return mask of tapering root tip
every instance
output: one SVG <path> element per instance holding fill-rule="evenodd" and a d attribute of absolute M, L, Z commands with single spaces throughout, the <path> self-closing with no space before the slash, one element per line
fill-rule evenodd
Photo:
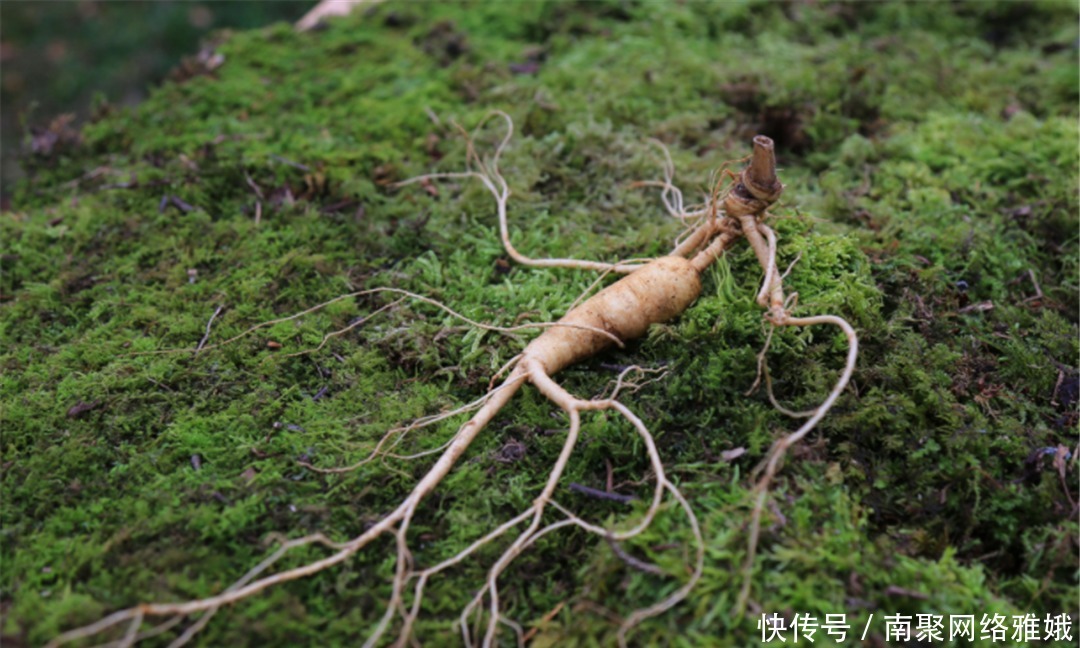
<path fill-rule="evenodd" d="M 757 199 L 771 202 L 777 198 L 783 187 L 777 177 L 776 170 L 775 147 L 772 139 L 763 135 L 754 136 L 753 143 L 754 147 L 751 161 L 744 174 L 743 181 L 747 188 Z"/>

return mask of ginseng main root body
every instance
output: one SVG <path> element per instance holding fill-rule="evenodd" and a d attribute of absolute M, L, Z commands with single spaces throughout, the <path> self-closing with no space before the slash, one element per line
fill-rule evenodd
<path fill-rule="evenodd" d="M 845 320 L 831 315 L 797 318 L 788 313 L 795 296 L 785 296 L 781 276 L 776 267 L 776 235 L 765 221 L 768 208 L 779 198 L 784 186 L 778 181 L 772 141 L 762 136 L 755 137 L 749 163 L 740 173 L 727 172 L 701 207 L 685 210 L 681 193 L 672 183 L 674 168 L 667 156 L 664 181 L 641 183 L 660 187 L 667 212 L 689 225 L 670 255 L 646 262 L 614 263 L 566 259 L 533 259 L 519 253 L 509 241 L 506 208 L 510 191 L 498 168 L 499 160 L 512 135 L 513 125 L 507 114 L 495 113 L 506 122 L 507 132 L 490 159 L 480 159 L 469 140 L 467 172 L 431 175 L 403 183 L 450 177 L 479 179 L 496 199 L 501 238 L 507 252 L 515 261 L 529 266 L 587 269 L 625 275 L 546 327 L 508 367 L 509 373 L 500 385 L 469 406 L 388 432 L 367 461 L 378 455 L 386 440 L 465 411 L 475 412 L 444 447 L 433 465 L 392 512 L 351 541 L 337 543 L 317 534 L 284 542 L 277 551 L 218 596 L 181 603 L 150 603 L 119 611 L 97 623 L 62 634 L 50 646 L 95 634 L 121 623 L 129 624 L 118 645 L 130 645 L 141 638 L 167 631 L 191 615 L 202 613 L 172 644 L 180 645 L 196 634 L 222 605 L 241 600 L 275 584 L 311 575 L 345 561 L 381 535 L 390 534 L 396 539 L 397 565 L 390 599 L 364 646 L 376 646 L 393 628 L 397 630 L 394 645 L 407 645 L 422 607 L 424 589 L 430 578 L 472 556 L 478 549 L 518 530 L 500 556 L 489 567 L 486 582 L 462 612 L 459 624 L 464 645 L 494 645 L 500 624 L 511 628 L 522 646 L 527 638 L 521 626 L 501 613 L 498 578 L 517 556 L 541 536 L 573 525 L 617 543 L 636 536 L 649 526 L 667 495 L 673 498 L 685 514 L 696 548 L 689 578 L 667 598 L 627 616 L 619 629 L 619 643 L 625 643 L 628 631 L 645 618 L 661 613 L 684 599 L 701 576 L 704 566 L 704 540 L 691 506 L 667 476 L 652 436 L 642 421 L 617 399 L 625 371 L 610 398 L 583 400 L 564 390 L 552 377 L 561 370 L 612 347 L 644 335 L 651 325 L 671 320 L 689 308 L 702 292 L 701 273 L 736 240 L 745 239 L 752 247 L 766 275 L 757 301 L 766 309 L 765 317 L 774 326 L 836 325 L 850 342 L 845 369 L 824 403 L 813 411 L 790 414 L 809 418 L 799 430 L 778 440 L 759 468 L 750 527 L 747 575 L 753 558 L 768 486 L 789 446 L 801 439 L 825 414 L 847 384 L 858 352 L 855 333 Z M 529 507 L 445 561 L 419 570 L 414 564 L 407 537 L 409 526 L 422 500 L 440 484 L 482 430 L 527 382 L 568 415 L 569 425 L 561 451 L 540 493 Z M 629 422 L 643 442 L 655 480 L 651 502 L 645 514 L 626 529 L 613 530 L 585 521 L 554 501 L 553 496 L 578 438 L 583 412 L 612 409 Z M 267 574 L 274 563 L 293 547 L 317 543 L 334 550 L 325 558 L 296 568 Z M 165 622 L 144 631 L 142 626 L 149 617 L 167 617 Z M 563 516 L 545 524 L 544 514 L 554 506 Z M 748 598 L 750 582 L 746 576 L 739 606 Z M 407 298 L 431 300 L 392 289 L 375 289 L 402 294 Z M 719 192 L 724 177 L 732 179 L 730 190 Z M 366 462 L 345 469 L 311 469 L 335 473 L 356 468 Z"/>

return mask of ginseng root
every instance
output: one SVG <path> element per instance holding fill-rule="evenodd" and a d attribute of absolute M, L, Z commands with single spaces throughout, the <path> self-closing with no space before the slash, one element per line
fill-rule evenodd
<path fill-rule="evenodd" d="M 519 263 L 532 266 L 586 269 L 626 275 L 575 307 L 528 344 L 512 364 L 505 380 L 477 402 L 453 412 L 476 411 L 443 448 L 435 463 L 394 510 L 362 534 L 346 542 L 333 542 L 320 533 L 282 542 L 277 550 L 225 591 L 208 598 L 180 603 L 147 603 L 117 612 L 93 624 L 64 633 L 48 645 L 55 646 L 127 623 L 127 629 L 116 645 L 124 646 L 171 629 L 185 617 L 202 613 L 171 645 L 182 645 L 198 632 L 220 607 L 251 596 L 270 586 L 315 574 L 345 561 L 381 535 L 394 537 L 397 559 L 390 600 L 364 645 L 376 646 L 396 624 L 396 646 L 408 644 L 421 609 L 425 587 L 431 578 L 467 559 L 484 546 L 516 531 L 508 546 L 489 568 L 486 582 L 460 615 L 460 631 L 465 645 L 493 646 L 501 624 L 513 629 L 521 646 L 525 641 L 524 629 L 501 613 L 498 579 L 517 556 L 544 535 L 572 525 L 612 541 L 628 540 L 648 528 L 668 494 L 684 512 L 696 546 L 689 577 L 669 597 L 626 617 L 617 635 L 624 646 L 628 631 L 643 620 L 666 611 L 684 599 L 704 572 L 704 540 L 692 508 L 667 475 L 655 443 L 645 424 L 613 396 L 585 401 L 568 393 L 553 378 L 559 371 L 615 345 L 643 336 L 651 325 L 672 320 L 694 303 L 701 291 L 701 273 L 737 239 L 746 238 L 766 274 L 758 300 L 772 326 L 835 325 L 848 337 L 849 351 L 843 373 L 829 396 L 797 431 L 777 441 L 758 470 L 741 607 L 749 595 L 749 577 L 768 488 L 788 448 L 806 435 L 825 415 L 845 387 L 853 371 L 857 350 L 856 334 L 847 322 L 836 316 L 793 317 L 789 312 L 796 296 L 786 297 L 776 265 L 776 234 L 763 222 L 768 208 L 779 198 L 784 186 L 778 181 L 772 140 L 755 136 L 749 163 L 740 173 L 723 173 L 702 206 L 688 211 L 673 181 L 674 167 L 665 149 L 664 181 L 644 184 L 662 186 L 662 200 L 670 215 L 689 225 L 669 255 L 652 261 L 608 263 L 568 259 L 532 259 L 518 252 L 510 242 L 506 212 L 509 188 L 499 170 L 499 160 L 510 140 L 514 125 L 507 114 L 496 112 L 506 125 L 506 133 L 490 158 L 478 156 L 469 137 L 466 172 L 428 175 L 401 184 L 448 177 L 477 178 L 495 198 L 502 242 L 508 254 Z M 442 563 L 421 569 L 415 568 L 408 541 L 409 526 L 423 499 L 442 482 L 481 431 L 527 382 L 567 415 L 570 423 L 559 455 L 540 493 L 529 507 Z M 642 518 L 625 530 L 610 530 L 579 518 L 552 498 L 578 439 L 583 413 L 610 409 L 628 421 L 642 440 L 655 480 L 651 502 Z M 291 569 L 269 574 L 272 565 L 294 547 L 319 543 L 333 551 L 325 558 Z M 389 432 L 366 462 L 377 455 L 390 436 L 418 429 L 450 415 L 438 415 Z M 561 512 L 561 520 L 543 522 L 549 507 Z M 160 625 L 143 630 L 145 619 L 166 618 Z M 720 192 L 725 177 L 733 180 L 730 189 Z M 384 288 L 407 298 L 427 299 L 411 294 Z M 343 469 L 312 469 L 331 473 L 358 467 Z"/>

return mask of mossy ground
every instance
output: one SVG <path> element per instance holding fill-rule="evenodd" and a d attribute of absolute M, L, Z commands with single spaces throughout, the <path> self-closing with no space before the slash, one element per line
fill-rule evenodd
<path fill-rule="evenodd" d="M 229 35 L 218 47 L 226 63 L 208 74 L 164 85 L 136 110 L 104 111 L 81 134 L 28 163 L 31 172 L 2 221 L 3 552 L 0 567 L 5 642 L 39 644 L 58 632 L 138 601 L 188 599 L 221 591 L 265 555 L 267 534 L 355 536 L 405 494 L 427 463 L 388 461 L 335 477 L 298 467 L 301 455 L 325 467 L 355 462 L 390 426 L 474 400 L 521 341 L 472 330 L 423 303 L 404 303 L 310 355 L 286 358 L 390 300 L 379 296 L 348 301 L 201 354 L 145 352 L 195 347 L 217 307 L 209 344 L 355 289 L 392 285 L 434 297 L 473 318 L 499 324 L 556 319 L 595 277 L 585 272 L 528 269 L 505 264 L 489 195 L 471 182 L 393 190 L 388 183 L 433 170 L 461 170 L 464 147 L 449 121 L 470 126 L 495 107 L 510 112 L 519 127 L 502 167 L 511 185 L 512 238 L 526 254 L 612 259 L 660 254 L 677 231 L 653 194 L 628 185 L 660 175 L 652 136 L 670 146 L 683 188 L 703 187 L 719 162 L 746 154 L 750 135 L 762 131 L 778 140 L 786 194 L 777 215 L 783 265 L 802 254 L 787 283 L 800 294 L 800 313 L 839 312 L 859 329 L 863 351 L 852 386 L 816 433 L 790 457 L 778 481 L 754 570 L 753 600 L 763 612 L 846 613 L 856 635 L 873 612 L 872 640 L 882 643 L 882 614 L 1077 613 L 1076 459 L 1054 466 L 1053 448 L 1077 449 L 1077 11 L 1074 4 L 623 3 L 387 4 L 304 35 L 283 26 Z M 763 337 L 760 309 L 752 302 L 761 274 L 749 250 L 741 246 L 707 275 L 705 294 L 683 317 L 628 348 L 566 371 L 561 380 L 576 394 L 594 395 L 613 379 L 612 365 L 666 366 L 670 374 L 625 399 L 653 430 L 669 470 L 700 516 L 708 544 L 706 575 L 687 602 L 636 631 L 636 645 L 756 645 L 755 620 L 732 615 L 746 543 L 749 472 L 774 438 L 793 427 L 760 394 L 746 397 Z M 672 509 L 627 549 L 673 574 L 665 579 L 633 570 L 597 539 L 572 531 L 545 536 L 500 581 L 508 614 L 529 625 L 565 602 L 535 637 L 535 645 L 610 645 L 619 615 L 657 600 L 684 578 L 690 539 L 683 518 Z M 557 452 L 566 420 L 533 391 L 523 390 L 422 508 L 411 529 L 417 563 L 431 565 L 530 504 Z M 336 645 L 355 642 L 381 613 L 393 567 L 384 541 L 339 568 L 280 587 L 223 611 L 197 639 L 203 645 Z M 778 331 L 769 356 L 781 400 L 807 408 L 824 397 L 843 359 L 843 338 L 829 330 Z M 564 481 L 603 487 L 609 465 L 622 493 L 648 493 L 647 463 L 627 424 L 591 415 Z M 432 583 L 418 633 L 429 646 L 455 643 L 451 622 L 480 581 L 496 548 Z M 629 508 L 560 490 L 556 497 L 590 519 L 616 522 Z M 456 429 L 454 421 L 409 437 L 402 450 L 436 448 Z M 285 561 L 293 566 L 323 554 L 313 548 Z M 748 452 L 729 464 L 719 454 L 739 446 Z"/>

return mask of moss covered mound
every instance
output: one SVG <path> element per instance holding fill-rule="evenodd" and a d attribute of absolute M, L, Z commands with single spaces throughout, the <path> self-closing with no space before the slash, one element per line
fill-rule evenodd
<path fill-rule="evenodd" d="M 734 616 L 750 501 L 748 473 L 775 438 L 793 426 L 759 394 L 746 397 L 764 335 L 755 295 L 761 272 L 744 244 L 708 273 L 704 296 L 682 318 L 631 347 L 568 370 L 561 379 L 575 394 L 596 395 L 629 363 L 669 372 L 625 399 L 654 431 L 671 475 L 697 510 L 708 542 L 706 575 L 687 602 L 636 630 L 634 643 L 743 646 L 760 642 L 757 613 L 845 614 L 855 637 L 874 614 L 868 637 L 884 641 L 883 615 L 1077 614 L 1078 201 L 1076 4 L 556 3 L 388 3 L 303 35 L 285 26 L 228 35 L 135 110 L 102 110 L 81 133 L 62 132 L 35 157 L 2 226 L 0 397 L 3 419 L 1 576 L 4 642 L 39 644 L 63 630 L 145 600 L 182 600 L 218 593 L 266 555 L 268 534 L 354 537 L 401 499 L 427 463 L 385 459 L 344 475 L 314 474 L 297 461 L 339 467 L 363 458 L 384 431 L 409 419 L 457 407 L 482 395 L 493 372 L 521 349 L 523 341 L 475 330 L 423 303 L 403 302 L 309 354 L 292 356 L 394 299 L 379 295 L 347 300 L 194 355 L 249 328 L 354 290 L 388 285 L 427 294 L 478 320 L 501 324 L 556 319 L 595 277 L 587 272 L 524 269 L 507 263 L 497 237 L 491 197 L 470 181 L 394 190 L 390 183 L 432 170 L 461 171 L 465 147 L 452 122 L 470 127 L 495 107 L 510 112 L 519 127 L 502 167 L 511 185 L 512 239 L 527 254 L 610 260 L 661 254 L 678 231 L 653 194 L 630 183 L 660 177 L 655 137 L 672 149 L 679 182 L 691 197 L 722 161 L 745 156 L 754 132 L 777 140 L 786 194 L 777 216 L 783 266 L 799 258 L 786 283 L 801 295 L 799 313 L 840 312 L 858 328 L 864 349 L 851 389 L 781 472 L 755 564 L 751 614 Z M 637 570 L 597 539 L 570 530 L 545 536 L 500 580 L 506 613 L 534 630 L 533 645 L 610 645 L 620 616 L 657 600 L 685 579 L 690 537 L 674 508 L 624 550 L 668 573 L 667 578 Z M 530 504 L 557 452 L 566 421 L 533 391 L 524 389 L 423 507 L 411 529 L 417 565 L 432 565 Z M 338 645 L 356 642 L 381 616 L 393 567 L 388 539 L 336 569 L 279 587 L 222 611 L 196 639 L 202 645 Z M 842 336 L 821 329 L 778 332 L 768 356 L 780 400 L 810 408 L 828 391 L 845 354 Z M 647 462 L 627 424 L 591 415 L 565 481 L 647 497 Z M 432 582 L 417 633 L 427 646 L 456 643 L 452 625 L 499 547 Z M 592 499 L 564 487 L 556 499 L 590 519 L 615 524 L 638 506 Z M 404 455 L 440 446 L 456 428 L 452 421 L 407 437 L 396 450 Z M 325 554 L 310 548 L 285 560 L 292 567 Z M 500 133 L 484 130 L 477 147 L 488 151 Z"/>

